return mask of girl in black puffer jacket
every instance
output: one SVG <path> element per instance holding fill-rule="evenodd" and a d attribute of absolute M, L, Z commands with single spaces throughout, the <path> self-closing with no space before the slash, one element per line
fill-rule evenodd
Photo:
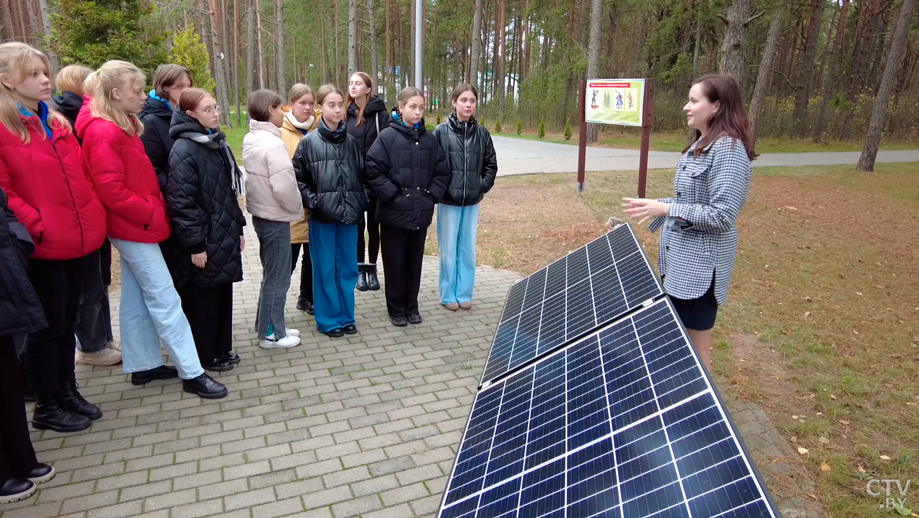
<path fill-rule="evenodd" d="M 342 93 L 333 85 L 324 85 L 317 91 L 317 102 L 321 116 L 319 128 L 302 139 L 295 154 L 293 162 L 304 205 L 308 213 L 310 252 L 313 266 L 314 314 L 319 331 L 333 338 L 357 333 L 354 314 L 355 302 L 354 290 L 358 279 L 357 261 L 353 252 L 357 245 L 357 223 L 361 221 L 367 202 L 361 175 L 364 165 L 364 158 L 355 139 L 348 134 L 343 121 L 344 110 Z"/>
<path fill-rule="evenodd" d="M 227 371 L 239 362 L 239 357 L 232 353 L 232 283 L 242 280 L 243 227 L 246 223 L 237 200 L 241 188 L 239 171 L 224 134 L 220 131 L 218 111 L 214 98 L 204 90 L 193 88 L 184 91 L 172 118 L 170 136 L 176 140 L 169 157 L 169 173 L 166 195 L 167 210 L 179 245 L 184 251 L 184 258 L 172 276 L 179 279 L 176 285 L 182 300 L 183 308 L 192 330 L 202 366 L 207 370 Z"/>
<path fill-rule="evenodd" d="M 441 305 L 452 311 L 471 309 L 476 263 L 476 237 L 480 202 L 494 184 L 497 173 L 497 161 L 491 137 L 487 129 L 476 122 L 474 115 L 477 107 L 478 93 L 475 87 L 468 84 L 460 84 L 453 90 L 452 101 L 454 111 L 446 122 L 437 127 L 434 133 L 445 152 L 452 174 L 445 196 L 438 208 L 437 231 L 440 258 L 439 281 Z"/>
<path fill-rule="evenodd" d="M 427 229 L 433 218 L 434 207 L 444 195 L 450 176 L 450 172 L 444 152 L 434 135 L 426 131 L 423 116 L 425 103 L 422 91 L 410 86 L 398 95 L 398 109 L 393 112 L 393 119 L 388 128 L 382 131 L 368 153 L 365 171 L 366 182 L 372 194 L 378 198 L 376 214 L 381 226 L 381 241 L 386 281 L 385 291 L 388 309 L 393 325 L 401 327 L 408 323 L 417 324 L 422 322 L 418 306 L 423 254 Z"/>

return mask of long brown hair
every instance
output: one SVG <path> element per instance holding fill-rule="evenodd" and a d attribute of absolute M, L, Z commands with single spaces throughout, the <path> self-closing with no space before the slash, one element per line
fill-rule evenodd
<path fill-rule="evenodd" d="M 693 152 L 694 156 L 699 156 L 703 150 L 722 136 L 727 136 L 743 143 L 749 159 L 753 160 L 758 156 L 754 150 L 754 142 L 750 134 L 748 117 L 742 99 L 739 87 L 734 79 L 730 76 L 718 74 L 711 74 L 700 77 L 692 85 L 700 84 L 704 95 L 711 103 L 720 102 L 719 108 L 709 119 L 707 133 L 703 137 L 700 131 L 696 130 L 695 135 L 695 141 L 700 139 Z M 691 146 L 690 145 L 683 150 L 684 154 Z"/>
<path fill-rule="evenodd" d="M 361 79 L 369 89 L 364 106 L 359 108 L 357 116 L 357 121 L 356 125 L 361 126 L 365 121 L 364 112 L 367 105 L 373 96 L 373 82 L 370 76 L 366 72 L 357 71 L 352 74 L 352 76 L 359 76 Z M 348 112 L 348 107 L 356 100 L 352 98 L 350 94 L 350 88 L 347 92 L 344 103 L 345 111 L 343 120 L 347 120 Z"/>

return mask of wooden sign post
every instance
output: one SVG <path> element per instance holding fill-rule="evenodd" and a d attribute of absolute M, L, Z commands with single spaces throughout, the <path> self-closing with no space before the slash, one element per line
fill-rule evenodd
<path fill-rule="evenodd" d="M 608 124 L 641 127 L 642 131 L 639 164 L 638 197 L 645 197 L 650 137 L 653 119 L 654 79 L 592 79 L 581 82 L 580 119 L 577 188 L 578 192 L 583 191 L 585 180 L 587 138 L 588 123 Z"/>

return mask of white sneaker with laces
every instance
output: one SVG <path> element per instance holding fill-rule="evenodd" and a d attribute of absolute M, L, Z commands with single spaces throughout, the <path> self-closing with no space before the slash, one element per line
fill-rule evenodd
<path fill-rule="evenodd" d="M 300 344 L 300 338 L 290 334 L 280 339 L 275 339 L 275 335 L 273 334 L 268 336 L 264 339 L 259 341 L 259 346 L 264 349 L 287 348 L 295 347 Z"/>

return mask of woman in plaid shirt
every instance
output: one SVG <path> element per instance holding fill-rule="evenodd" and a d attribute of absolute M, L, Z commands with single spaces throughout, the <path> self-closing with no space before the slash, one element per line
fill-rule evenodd
<path fill-rule="evenodd" d="M 689 101 L 684 108 L 689 127 L 696 130 L 696 141 L 685 150 L 676 170 L 674 197 L 655 200 L 624 198 L 623 209 L 632 218 L 639 218 L 639 224 L 653 218 L 650 228 L 653 232 L 663 227 L 660 243 L 659 270 L 664 279 L 664 287 L 686 328 L 700 358 L 707 368 L 711 365 L 711 334 L 719 305 L 725 303 L 737 249 L 737 231 L 734 222 L 746 199 L 752 174 L 751 161 L 756 157 L 740 90 L 732 77 L 721 75 L 707 75 L 696 81 L 689 92 Z"/>

